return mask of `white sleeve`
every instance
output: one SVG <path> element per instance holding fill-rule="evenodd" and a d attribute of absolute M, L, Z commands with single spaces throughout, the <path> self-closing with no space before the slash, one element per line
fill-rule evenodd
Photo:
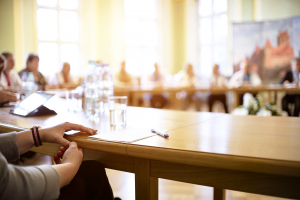
<path fill-rule="evenodd" d="M 252 78 L 251 82 L 252 81 L 251 85 L 252 83 L 252 86 L 258 86 L 262 84 L 262 80 L 260 78 L 258 74 L 254 73 L 253 73 L 251 78 Z"/>
<path fill-rule="evenodd" d="M 237 87 L 236 84 L 237 86 L 238 78 L 238 74 L 236 73 L 234 73 L 230 79 L 228 83 L 228 87 L 231 88 Z"/>

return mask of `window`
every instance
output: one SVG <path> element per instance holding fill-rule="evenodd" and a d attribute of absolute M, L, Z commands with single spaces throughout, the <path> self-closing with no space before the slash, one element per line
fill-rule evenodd
<path fill-rule="evenodd" d="M 207 77 L 212 73 L 212 65 L 216 63 L 220 65 L 220 70 L 223 74 L 227 68 L 227 46 L 228 28 L 227 5 L 227 0 L 199 0 L 198 8 L 199 24 L 199 54 L 200 74 Z"/>
<path fill-rule="evenodd" d="M 124 24 L 125 28 L 126 60 L 127 71 L 132 74 L 138 76 L 150 73 L 154 71 L 153 65 L 157 60 L 158 56 L 158 52 L 157 48 L 158 44 L 158 36 L 157 13 L 157 4 L 156 0 L 125 0 L 124 5 L 125 16 L 125 20 Z"/>
<path fill-rule="evenodd" d="M 38 49 L 38 53 L 40 58 L 39 69 L 44 75 L 49 76 L 53 74 L 60 70 L 63 62 L 69 62 L 71 66 L 71 73 L 76 75 L 80 75 L 80 56 L 79 33 L 79 0 L 37 0 L 37 29 Z"/>

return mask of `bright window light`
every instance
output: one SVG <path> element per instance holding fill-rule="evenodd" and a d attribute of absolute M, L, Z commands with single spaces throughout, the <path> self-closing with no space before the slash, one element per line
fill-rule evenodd
<path fill-rule="evenodd" d="M 146 46 L 156 46 L 158 41 L 157 34 L 158 33 L 157 26 L 156 22 L 152 20 L 144 20 L 141 25 L 141 34 L 142 44 Z"/>
<path fill-rule="evenodd" d="M 140 11 L 141 13 L 140 6 L 140 0 L 125 0 L 124 3 L 124 8 L 125 16 L 128 17 L 140 17 Z"/>
<path fill-rule="evenodd" d="M 59 15 L 60 31 L 60 39 L 64 42 L 74 42 L 78 41 L 79 37 L 79 22 L 78 13 L 73 11 L 61 11 Z"/>
<path fill-rule="evenodd" d="M 199 0 L 199 5 L 198 3 L 199 9 L 198 7 L 198 12 L 200 16 L 207 16 L 212 14 L 212 0 Z"/>
<path fill-rule="evenodd" d="M 60 8 L 65 9 L 77 9 L 78 7 L 78 0 L 59 0 L 59 4 Z"/>
<path fill-rule="evenodd" d="M 227 12 L 227 0 L 213 0 L 213 9 L 214 13 L 220 13 Z"/>
<path fill-rule="evenodd" d="M 38 5 L 41 6 L 52 7 L 56 7 L 57 5 L 57 0 L 37 0 Z"/>
<path fill-rule="evenodd" d="M 155 20 L 157 17 L 157 7 L 156 0 L 125 0 L 124 3 L 125 16 L 126 16 L 124 23 L 126 51 L 126 65 L 129 73 L 131 73 L 136 76 L 144 75 L 150 73 L 154 71 L 153 63 L 157 62 L 157 49 L 154 48 L 158 46 L 158 30 L 157 23 Z"/>
<path fill-rule="evenodd" d="M 225 14 L 221 14 L 223 15 L 217 15 L 213 17 L 213 27 L 214 31 L 213 32 L 214 42 L 217 43 L 226 43 L 227 39 L 228 27 L 227 15 Z"/>
<path fill-rule="evenodd" d="M 133 75 L 141 75 L 142 73 L 142 50 L 141 48 L 137 48 L 133 47 L 132 48 L 128 47 L 127 49 L 126 47 L 126 64 L 128 72 L 132 74 Z"/>
<path fill-rule="evenodd" d="M 154 48 L 145 48 L 143 51 L 143 55 L 142 59 L 143 65 L 143 70 L 145 74 L 148 74 L 154 72 L 154 63 L 157 62 L 157 50 Z"/>
<path fill-rule="evenodd" d="M 141 21 L 140 19 L 132 18 L 126 18 L 125 21 L 125 41 L 126 45 L 134 45 L 136 46 L 141 44 L 142 31 L 141 28 Z"/>
<path fill-rule="evenodd" d="M 199 24 L 200 22 L 199 36 L 200 40 L 200 44 L 205 45 L 210 44 L 212 41 L 212 29 L 211 18 L 201 18 Z"/>
<path fill-rule="evenodd" d="M 202 46 L 200 52 L 200 72 L 202 76 L 206 76 L 207 77 L 211 74 L 212 70 L 212 50 L 210 46 Z"/>
<path fill-rule="evenodd" d="M 79 48 L 78 44 L 62 44 L 60 48 L 61 60 L 63 62 L 61 63 L 66 62 L 70 63 L 71 69 L 71 73 L 76 75 L 80 74 L 79 56 Z"/>
<path fill-rule="evenodd" d="M 52 9 L 48 9 L 40 8 L 37 11 L 37 23 L 38 39 L 40 40 L 49 41 L 53 41 L 57 40 L 58 36 L 57 11 Z"/>
<path fill-rule="evenodd" d="M 215 47 L 214 46 L 213 55 L 213 59 L 214 63 L 218 64 L 220 68 L 220 70 L 223 74 L 224 73 L 226 72 L 227 60 L 227 45 L 219 45 Z"/>
<path fill-rule="evenodd" d="M 141 6 L 141 17 L 144 19 L 155 19 L 157 16 L 157 9 L 156 0 L 141 0 L 140 4 Z"/>
<path fill-rule="evenodd" d="M 38 54 L 40 59 L 39 64 L 39 71 L 41 71 L 44 75 L 49 76 L 56 73 L 59 69 L 59 63 L 58 44 L 56 43 L 40 42 L 38 46 Z"/>

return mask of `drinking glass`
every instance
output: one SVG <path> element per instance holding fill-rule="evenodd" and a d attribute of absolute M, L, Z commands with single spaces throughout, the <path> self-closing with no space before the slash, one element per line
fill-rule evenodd
<path fill-rule="evenodd" d="M 73 90 L 69 91 L 66 91 L 65 93 L 67 102 L 67 106 L 69 111 L 79 112 L 82 111 L 82 92 L 77 90 Z"/>
<path fill-rule="evenodd" d="M 125 96 L 111 96 L 109 97 L 108 98 L 108 102 L 110 114 L 110 125 L 112 130 L 116 130 L 121 129 L 126 127 L 127 119 L 127 115 L 126 111 L 127 105 L 127 97 Z"/>

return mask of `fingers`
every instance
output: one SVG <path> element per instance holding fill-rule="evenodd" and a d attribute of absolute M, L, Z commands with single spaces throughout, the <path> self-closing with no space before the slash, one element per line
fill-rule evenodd
<path fill-rule="evenodd" d="M 57 154 L 54 154 L 54 158 L 53 156 L 55 164 L 61 164 L 61 160 Z"/>
<path fill-rule="evenodd" d="M 70 142 L 61 136 L 57 137 L 56 138 L 57 141 L 55 142 L 61 145 L 65 148 L 67 149 L 69 146 L 69 144 Z"/>
<path fill-rule="evenodd" d="M 86 132 L 91 135 L 92 135 L 96 134 L 97 130 L 93 129 L 80 125 L 66 122 L 65 124 L 64 122 L 65 130 L 79 130 L 85 132 Z"/>

